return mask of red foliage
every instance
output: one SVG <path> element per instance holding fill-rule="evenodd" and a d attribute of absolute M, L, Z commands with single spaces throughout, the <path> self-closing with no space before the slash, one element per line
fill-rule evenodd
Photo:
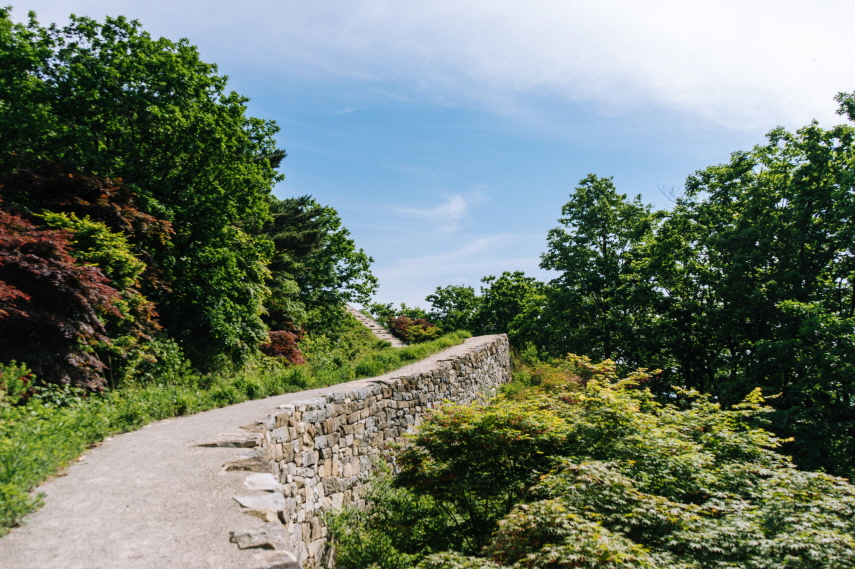
<path fill-rule="evenodd" d="M 281 330 L 277 331 L 268 331 L 269 342 L 261 344 L 259 347 L 262 352 L 269 356 L 283 358 L 292 364 L 297 365 L 306 363 L 302 353 L 297 344 L 300 338 L 299 334 L 288 331 Z"/>
<path fill-rule="evenodd" d="M 101 372 L 105 366 L 84 347 L 100 342 L 108 342 L 99 314 L 121 316 L 114 304 L 120 297 L 119 292 L 107 284 L 108 280 L 97 267 L 77 265 L 70 252 L 70 232 L 38 228 L 21 217 L 0 210 L 0 360 L 16 359 L 25 363 L 43 380 L 99 388 L 104 384 Z"/>
<path fill-rule="evenodd" d="M 16 307 L 16 302 L 26 302 L 30 300 L 30 296 L 2 281 L 0 281 L 0 320 L 10 315 L 23 316 L 27 314 Z"/>
<path fill-rule="evenodd" d="M 387 323 L 390 333 L 404 342 L 409 343 L 415 343 L 429 339 L 440 332 L 437 326 L 423 318 L 412 319 L 404 315 L 400 315 L 395 317 L 390 316 Z"/>
<path fill-rule="evenodd" d="M 159 278 L 155 262 L 146 249 L 166 247 L 174 233 L 170 222 L 156 218 L 139 210 L 136 204 L 137 196 L 121 179 L 111 179 L 66 172 L 55 163 L 32 163 L 19 166 L 13 173 L 0 174 L 0 187 L 7 210 L 25 217 L 29 214 L 44 211 L 71 213 L 103 223 L 113 231 L 121 233 L 134 245 L 143 245 L 135 253 L 148 267 L 142 278 L 151 288 L 167 288 Z"/>
<path fill-rule="evenodd" d="M 163 244 L 167 243 L 173 234 L 172 226 L 168 221 L 160 220 L 139 210 L 136 205 L 136 194 L 119 179 L 112 179 L 65 172 L 59 165 L 51 163 L 43 163 L 20 168 L 14 172 L 0 175 L 0 182 L 6 203 L 25 204 L 30 211 L 48 210 L 58 212 L 74 213 L 81 217 L 87 216 L 108 226 L 114 231 L 123 233 L 132 242 L 153 241 Z"/>

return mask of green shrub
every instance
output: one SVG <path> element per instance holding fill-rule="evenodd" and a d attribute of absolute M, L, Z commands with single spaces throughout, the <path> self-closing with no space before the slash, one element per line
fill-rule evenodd
<path fill-rule="evenodd" d="M 33 382 L 34 376 L 25 365 L 13 361 L 8 364 L 4 364 L 0 363 L 0 407 L 18 404 L 30 394 L 33 388 Z"/>
<path fill-rule="evenodd" d="M 336 566 L 340 569 L 361 569 L 365 567 L 379 567 L 385 569 L 409 568 L 421 557 L 429 553 L 451 548 L 460 548 L 466 545 L 459 540 L 460 534 L 448 530 L 454 523 L 454 515 L 429 496 L 416 494 L 407 489 L 393 485 L 393 478 L 385 465 L 380 465 L 370 481 L 371 488 L 364 498 L 372 506 L 367 509 L 347 507 L 326 514 L 330 540 L 336 552 Z"/>
<path fill-rule="evenodd" d="M 643 385 L 653 374 L 641 370 L 619 379 L 614 362 L 592 363 L 588 358 L 572 356 L 557 365 L 537 363 L 516 371 L 525 384 L 485 405 L 445 406 L 427 417 L 407 448 L 397 456 L 402 472 L 388 485 L 394 492 L 376 493 L 371 511 L 360 514 L 360 531 L 367 543 L 387 534 L 383 556 L 367 559 L 381 568 L 396 566 L 383 560 L 395 558 L 390 547 L 421 568 L 638 568 L 696 569 L 717 567 L 817 569 L 855 567 L 855 487 L 843 478 L 797 470 L 789 459 L 775 451 L 782 442 L 764 429 L 771 411 L 757 389 L 740 404 L 726 410 L 705 394 L 676 390 L 669 404 L 658 403 Z M 395 536 L 394 524 L 375 522 L 395 509 L 403 495 L 413 506 L 407 515 L 422 524 L 431 519 L 438 529 L 430 547 Z M 337 556 L 345 558 L 349 551 L 345 546 Z"/>

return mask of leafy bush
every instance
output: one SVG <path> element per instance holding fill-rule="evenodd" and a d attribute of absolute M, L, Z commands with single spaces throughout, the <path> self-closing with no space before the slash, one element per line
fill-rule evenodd
<path fill-rule="evenodd" d="M 27 399 L 33 392 L 33 381 L 35 377 L 25 365 L 20 365 L 13 361 L 9 364 L 4 364 L 0 363 L 0 407 L 11 405 L 15 405 Z"/>
<path fill-rule="evenodd" d="M 288 331 L 281 330 L 277 331 L 268 331 L 269 341 L 260 345 L 261 352 L 268 356 L 279 358 L 290 364 L 304 364 L 305 360 L 297 344 L 299 338 L 297 334 Z"/>
<path fill-rule="evenodd" d="M 447 406 L 431 414 L 412 438 L 413 445 L 399 453 L 400 474 L 387 487 L 394 490 L 375 493 L 373 506 L 380 514 L 344 512 L 338 515 L 351 516 L 370 543 L 379 531 L 389 535 L 382 558 L 363 553 L 363 566 L 393 567 L 383 559 L 394 559 L 390 546 L 423 568 L 559 568 L 563 567 L 699 569 L 709 567 L 785 568 L 841 568 L 855 565 L 855 487 L 842 478 L 796 470 L 791 461 L 774 450 L 783 442 L 764 429 L 770 411 L 758 390 L 729 410 L 696 391 L 676 391 L 668 404 L 657 403 L 650 391 L 639 387 L 652 376 L 642 369 L 620 380 L 614 362 L 593 363 L 589 359 L 572 356 L 553 372 L 525 369 L 524 386 L 511 397 L 501 395 L 488 405 Z M 395 520 L 414 519 L 439 529 L 430 545 L 394 536 Z M 336 553 L 346 563 L 350 551 L 346 546 Z M 538 374 L 547 379 L 539 388 L 531 379 Z M 395 506 L 400 502 L 412 505 L 405 512 Z"/>
<path fill-rule="evenodd" d="M 388 329 L 394 336 L 407 343 L 419 343 L 433 340 L 439 337 L 442 333 L 441 329 L 423 318 L 418 318 L 414 319 L 404 315 L 389 316 L 386 322 Z"/>
<path fill-rule="evenodd" d="M 0 318 L 4 322 L 0 332 L 0 361 L 22 360 L 41 377 L 50 382 L 72 384 L 98 388 L 104 385 L 103 371 L 106 367 L 93 353 L 92 346 L 98 343 L 110 343 L 105 326 L 105 315 L 122 318 L 117 305 L 121 299 L 120 292 L 107 284 L 108 279 L 98 267 L 79 264 L 71 254 L 73 233 L 67 230 L 40 229 L 22 217 L 0 210 L 0 266 L 4 278 L 0 282 Z"/>
<path fill-rule="evenodd" d="M 388 469 L 381 468 L 371 479 L 371 490 L 364 498 L 374 506 L 365 510 L 349 508 L 327 515 L 328 530 L 331 537 L 331 543 L 337 552 L 336 565 L 339 569 L 362 569 L 376 564 L 387 569 L 403 569 L 411 567 L 418 559 L 419 555 L 403 553 L 409 551 L 419 552 L 441 549 L 448 546 L 446 531 L 449 522 L 446 515 L 430 497 L 417 496 L 405 490 L 393 487 Z"/>

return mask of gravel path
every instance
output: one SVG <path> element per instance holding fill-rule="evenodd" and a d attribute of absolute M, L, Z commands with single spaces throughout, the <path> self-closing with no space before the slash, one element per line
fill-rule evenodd
<path fill-rule="evenodd" d="M 43 484 L 38 490 L 46 494 L 45 506 L 27 518 L 25 525 L 0 538 L 0 567 L 4 569 L 151 569 L 179 568 L 246 569 L 258 566 L 254 550 L 240 550 L 229 541 L 230 532 L 262 526 L 262 521 L 244 514 L 233 497 L 263 494 L 244 487 L 247 472 L 224 472 L 223 463 L 247 456 L 251 449 L 195 447 L 226 434 L 247 434 L 239 427 L 254 422 L 277 410 L 278 405 L 336 391 L 351 390 L 372 380 L 359 380 L 322 389 L 276 396 L 152 424 L 137 431 L 115 436 L 79 459 L 66 473 Z M 397 377 L 428 370 L 434 364 L 493 338 L 488 336 L 468 339 L 465 343 L 381 377 Z"/>

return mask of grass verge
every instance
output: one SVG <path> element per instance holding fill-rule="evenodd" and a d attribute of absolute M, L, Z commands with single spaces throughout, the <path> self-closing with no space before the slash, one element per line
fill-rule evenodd
<path fill-rule="evenodd" d="M 309 363 L 301 366 L 285 367 L 261 361 L 233 372 L 204 376 L 185 374 L 177 380 L 173 374 L 167 383 L 124 386 L 103 394 L 85 396 L 71 389 L 59 397 L 31 399 L 26 405 L 0 407 L 0 537 L 19 523 L 23 517 L 41 504 L 42 497 L 32 492 L 37 485 L 76 458 L 89 446 L 98 443 L 108 436 L 137 429 L 153 421 L 185 415 L 279 394 L 328 386 L 356 379 L 381 375 L 460 343 L 472 335 L 467 332 L 453 332 L 433 341 L 401 348 L 370 349 L 356 354 L 322 345 L 310 346 L 308 353 Z"/>

